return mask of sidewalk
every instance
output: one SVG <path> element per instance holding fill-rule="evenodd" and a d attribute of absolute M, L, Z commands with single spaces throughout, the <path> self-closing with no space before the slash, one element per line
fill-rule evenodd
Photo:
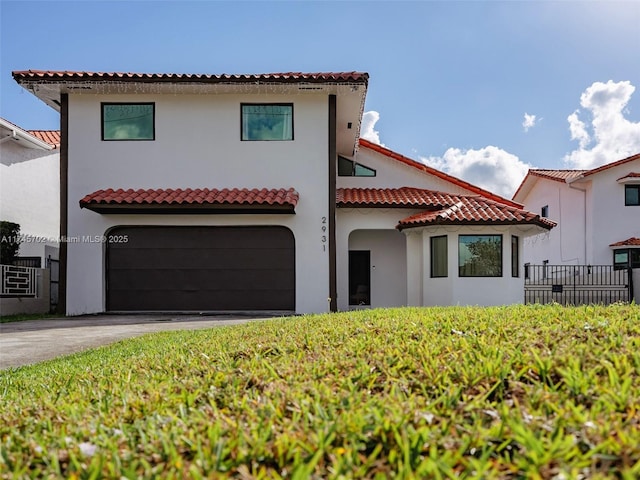
<path fill-rule="evenodd" d="M 262 319 L 227 315 L 210 316 L 188 315 L 145 314 L 143 315 L 92 315 L 55 319 L 32 320 L 0 324 L 0 369 L 22 366 L 47 360 L 57 357 L 116 342 L 123 339 L 159 331 L 201 329 L 240 324 Z"/>

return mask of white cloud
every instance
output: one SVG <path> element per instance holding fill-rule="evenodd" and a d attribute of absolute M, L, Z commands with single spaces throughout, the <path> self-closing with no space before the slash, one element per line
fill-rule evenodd
<path fill-rule="evenodd" d="M 529 129 L 535 126 L 538 120 L 537 121 L 536 115 L 530 115 L 527 113 L 524 114 L 524 119 L 522 125 L 526 133 Z"/>
<path fill-rule="evenodd" d="M 454 148 L 449 148 L 442 157 L 419 157 L 424 163 L 451 175 L 467 181 L 475 185 L 507 198 L 511 197 L 531 166 L 523 162 L 516 156 L 495 146 L 487 146 L 477 150 L 473 149 L 465 150 Z"/>
<path fill-rule="evenodd" d="M 584 169 L 590 169 L 640 152 L 640 122 L 634 122 L 627 119 L 624 115 L 629 113 L 626 107 L 636 88 L 628 81 L 614 82 L 610 79 L 607 83 L 595 82 L 582 93 L 580 100 L 581 107 L 591 113 L 590 123 L 580 119 L 582 112 L 578 109 L 567 118 L 571 135 L 571 139 L 579 141 L 579 147 L 565 156 L 564 160 L 573 168 Z"/>
<path fill-rule="evenodd" d="M 377 144 L 384 146 L 380 141 L 379 132 L 374 128 L 376 124 L 380 117 L 379 113 L 375 111 L 369 111 L 363 113 L 360 137 L 370 141 Z"/>

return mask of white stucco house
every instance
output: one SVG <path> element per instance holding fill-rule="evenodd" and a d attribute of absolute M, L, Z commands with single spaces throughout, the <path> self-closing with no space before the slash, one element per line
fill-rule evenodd
<path fill-rule="evenodd" d="M 58 259 L 58 253 L 60 192 L 59 187 L 60 166 L 59 131 L 39 130 L 25 130 L 7 120 L 0 118 L 0 220 L 20 224 L 22 240 L 19 252 L 20 257 L 31 265 L 44 268 L 47 258 Z"/>
<path fill-rule="evenodd" d="M 535 212 L 557 223 L 557 228 L 525 239 L 524 262 L 538 265 L 546 263 L 553 265 L 612 265 L 617 268 L 640 268 L 640 153 L 590 170 L 553 170 L 533 169 L 529 171 L 514 195 L 513 200 L 524 205 L 525 209 Z"/>
<path fill-rule="evenodd" d="M 510 304 L 523 302 L 522 246 L 524 238 L 551 230 L 555 222 L 524 210 L 520 205 L 358 137 L 369 79 L 367 73 L 349 72 L 225 75 L 105 73 L 29 70 L 13 72 L 14 80 L 61 114 L 62 233 L 67 237 L 61 248 L 61 304 L 68 315 L 113 311 L 268 311 L 305 313 L 400 305 Z"/>

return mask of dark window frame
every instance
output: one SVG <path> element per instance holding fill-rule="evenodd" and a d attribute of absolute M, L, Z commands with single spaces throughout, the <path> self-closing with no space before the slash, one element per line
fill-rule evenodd
<path fill-rule="evenodd" d="M 155 121 L 156 115 L 156 102 L 101 102 L 100 113 L 101 111 L 101 140 L 109 142 L 113 141 L 117 142 L 128 141 L 156 141 L 156 125 Z M 115 105 L 121 105 L 119 106 L 128 105 L 137 106 L 150 105 L 152 108 L 152 138 L 105 138 L 105 106 L 113 106 Z"/>
<path fill-rule="evenodd" d="M 503 234 L 459 234 L 458 237 L 458 278 L 502 278 L 504 275 L 504 243 Z M 461 243 L 461 239 L 465 237 L 495 237 L 500 239 L 500 255 L 499 274 L 495 275 L 466 275 L 462 274 L 462 270 L 464 266 L 460 264 Z"/>
<path fill-rule="evenodd" d="M 625 185 L 625 206 L 640 206 L 640 184 L 628 184 L 630 185 Z M 638 199 L 638 203 L 631 203 L 628 201 L 628 197 L 627 192 L 630 190 L 636 190 L 637 192 Z"/>
<path fill-rule="evenodd" d="M 549 214 L 549 207 L 550 206 L 546 205 L 541 208 L 541 214 L 540 216 L 544 218 L 548 218 Z"/>
<path fill-rule="evenodd" d="M 347 175 L 348 174 L 340 174 L 340 167 L 338 164 L 338 177 L 356 177 L 371 178 L 377 176 L 377 171 L 372 168 L 354 161 L 343 156 L 339 155 L 338 158 L 338 162 L 345 161 L 351 163 L 351 173 Z M 361 167 L 373 173 L 372 175 L 360 175 L 356 174 L 357 167 Z"/>
<path fill-rule="evenodd" d="M 619 270 L 629 268 L 640 268 L 640 249 L 636 248 L 618 248 L 613 251 L 613 258 L 612 262 L 613 264 L 614 270 Z M 616 255 L 621 253 L 625 253 L 627 257 L 627 261 L 623 264 L 619 262 L 616 263 Z"/>
<path fill-rule="evenodd" d="M 240 103 L 240 140 L 244 142 L 291 142 L 295 140 L 295 121 L 294 102 L 269 102 L 265 103 L 245 102 Z M 244 106 L 270 106 L 291 107 L 291 138 L 283 139 L 260 139 L 244 138 Z"/>
<path fill-rule="evenodd" d="M 430 236 L 430 278 L 448 278 L 448 235 L 441 235 L 439 236 Z M 436 245 L 435 240 L 440 240 L 445 239 L 444 246 L 445 266 L 445 270 L 444 274 L 438 274 L 434 272 L 434 248 Z"/>
<path fill-rule="evenodd" d="M 511 239 L 511 274 L 512 278 L 519 278 L 519 262 L 520 260 L 519 237 L 512 234 Z M 515 262 L 514 259 L 514 253 L 515 255 Z"/>

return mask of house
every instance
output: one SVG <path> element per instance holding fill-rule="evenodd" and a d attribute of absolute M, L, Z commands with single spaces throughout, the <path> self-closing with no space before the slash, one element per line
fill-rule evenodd
<path fill-rule="evenodd" d="M 19 224 L 22 240 L 19 252 L 20 263 L 39 268 L 44 268 L 48 258 L 58 259 L 59 215 L 60 198 L 59 189 L 60 163 L 60 135 L 58 131 L 40 130 L 25 130 L 0 117 L 0 220 L 7 221 Z"/>
<path fill-rule="evenodd" d="M 65 238 L 61 251 L 61 304 L 68 315 L 109 311 L 264 311 L 308 313 L 396 305 L 509 304 L 523 301 L 522 239 L 550 230 L 555 222 L 523 210 L 522 206 L 358 137 L 369 79 L 368 74 L 359 72 L 299 73 L 235 75 L 107 73 L 31 70 L 12 72 L 16 82 L 61 113 L 61 231 Z"/>
<path fill-rule="evenodd" d="M 612 265 L 616 268 L 640 268 L 640 153 L 590 170 L 557 170 L 533 169 L 529 171 L 514 195 L 513 200 L 524 205 L 525 209 L 535 212 L 556 222 L 558 226 L 551 231 L 525 239 L 524 261 L 533 264 L 570 265 Z"/>

